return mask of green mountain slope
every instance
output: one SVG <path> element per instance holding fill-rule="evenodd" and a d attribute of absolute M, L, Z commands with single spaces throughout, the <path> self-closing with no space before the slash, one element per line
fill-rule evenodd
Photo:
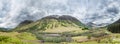
<path fill-rule="evenodd" d="M 22 32 L 26 31 L 30 31 L 28 32 L 34 31 L 38 31 L 51 32 L 63 32 L 68 31 L 79 30 L 83 30 L 88 28 L 78 20 L 75 18 L 70 16 L 64 15 L 63 16 L 51 15 L 52 16 L 48 16 L 43 18 L 42 19 L 32 23 L 22 26 L 18 26 L 18 27 L 12 30 Z M 20 25 L 21 25 L 21 24 L 20 23 Z"/>
<path fill-rule="evenodd" d="M 34 21 L 28 20 L 26 20 L 22 22 L 17 26 L 22 26 L 32 23 Z"/>
<path fill-rule="evenodd" d="M 118 21 L 114 22 L 114 23 L 109 25 L 108 28 L 108 30 L 112 32 L 113 33 L 120 33 L 120 18 Z"/>

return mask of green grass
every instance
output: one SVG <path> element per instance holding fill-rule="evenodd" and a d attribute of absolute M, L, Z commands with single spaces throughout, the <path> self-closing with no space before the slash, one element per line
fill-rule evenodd
<path fill-rule="evenodd" d="M 17 44 L 39 44 L 41 43 L 37 41 L 41 40 L 44 40 L 46 42 L 43 44 L 117 44 L 118 43 L 119 44 L 120 42 L 119 43 L 120 39 L 120 34 L 112 34 L 108 32 L 105 30 L 100 30 L 102 29 L 98 30 L 82 30 L 76 29 L 78 30 L 74 30 L 70 29 L 73 31 L 67 31 L 67 32 L 63 30 L 62 31 L 64 32 L 58 33 L 56 32 L 57 33 L 53 33 L 54 34 L 59 34 L 63 36 L 57 37 L 52 37 L 46 36 L 45 38 L 44 34 L 46 33 L 47 34 L 52 34 L 52 33 L 53 32 L 54 32 L 56 31 L 45 32 L 43 34 L 42 31 L 39 35 L 38 33 L 39 36 L 43 36 L 42 39 L 37 40 L 39 39 L 35 37 L 37 36 L 36 35 L 29 32 L 20 32 L 22 33 L 14 32 L 0 32 L 0 44 L 14 44 L 12 43 Z M 102 33 L 106 33 L 111 35 L 113 37 L 107 37 L 103 39 L 100 39 L 100 41 L 95 40 L 84 42 L 80 42 L 78 41 L 82 40 L 88 39 L 89 34 L 91 37 L 94 37 L 96 34 L 97 36 Z M 73 35 L 71 37 L 72 41 L 70 42 L 66 42 L 66 38 L 64 37 L 67 35 Z"/>
<path fill-rule="evenodd" d="M 40 44 L 37 42 L 29 42 L 25 40 L 39 40 L 35 37 L 36 36 L 30 33 L 25 32 L 21 33 L 15 32 L 0 32 L 0 44 Z"/>
<path fill-rule="evenodd" d="M 87 36 L 75 36 L 77 37 L 72 37 L 73 41 L 78 42 L 76 41 L 83 40 L 87 39 Z"/>
<path fill-rule="evenodd" d="M 43 32 L 54 33 L 60 33 L 72 31 L 76 31 L 77 30 L 82 31 L 82 29 L 81 28 L 73 27 L 59 27 L 52 29 L 48 29 Z"/>

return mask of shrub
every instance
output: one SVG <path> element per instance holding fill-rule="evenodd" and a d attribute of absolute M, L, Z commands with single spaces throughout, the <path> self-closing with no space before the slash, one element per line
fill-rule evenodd
<path fill-rule="evenodd" d="M 31 33 L 25 32 L 21 33 L 16 36 L 21 39 L 28 40 L 37 40 L 36 36 Z"/>
<path fill-rule="evenodd" d="M 0 44 L 26 44 L 26 43 L 21 41 L 20 39 L 12 37 L 6 36 L 0 36 Z"/>

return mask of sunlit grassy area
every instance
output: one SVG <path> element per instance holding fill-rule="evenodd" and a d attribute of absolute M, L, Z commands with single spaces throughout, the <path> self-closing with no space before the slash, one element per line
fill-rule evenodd
<path fill-rule="evenodd" d="M 85 36 L 75 36 L 77 37 L 72 37 L 73 41 L 77 41 L 75 42 L 79 41 L 83 41 L 87 39 L 89 37 Z"/>
<path fill-rule="evenodd" d="M 83 30 L 77 27 L 57 27 L 59 28 L 49 29 L 48 29 L 43 32 L 55 33 L 60 33 L 65 32 L 74 31 L 78 30 L 82 32 Z"/>
<path fill-rule="evenodd" d="M 25 32 L 21 33 L 15 32 L 0 32 L 0 44 L 39 44 L 39 42 L 30 42 L 26 40 L 38 40 L 33 34 Z"/>

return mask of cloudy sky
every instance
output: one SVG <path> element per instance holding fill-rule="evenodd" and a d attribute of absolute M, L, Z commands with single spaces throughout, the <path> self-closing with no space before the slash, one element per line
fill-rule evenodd
<path fill-rule="evenodd" d="M 91 22 L 95 24 L 109 23 L 113 23 L 114 22 L 120 18 L 120 0 L 0 0 L 0 27 L 8 28 L 12 28 L 16 27 L 19 23 L 25 20 L 31 20 L 35 21 L 42 18 L 46 16 L 53 15 L 69 15 L 75 17 L 81 21 L 81 22 L 86 24 L 87 23 Z"/>

